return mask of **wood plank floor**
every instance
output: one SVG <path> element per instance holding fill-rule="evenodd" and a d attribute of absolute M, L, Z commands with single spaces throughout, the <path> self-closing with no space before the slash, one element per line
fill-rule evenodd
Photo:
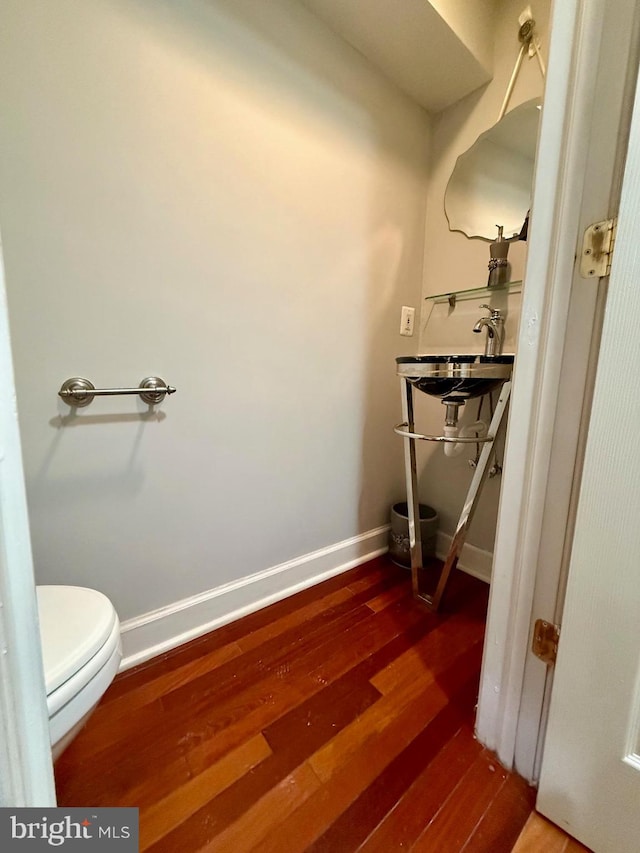
<path fill-rule="evenodd" d="M 69 806 L 129 805 L 140 808 L 141 850 L 195 853 L 202 851 L 342 852 L 404 850 L 473 853 L 511 851 L 532 809 L 533 794 L 522 780 L 505 772 L 472 737 L 488 594 L 487 585 L 456 571 L 441 614 L 431 614 L 411 599 L 409 574 L 383 557 L 222 628 L 116 678 L 88 724 L 55 765 L 59 804 Z"/>
<path fill-rule="evenodd" d="M 513 853 L 562 853 L 593 853 L 589 849 L 538 813 L 532 811 L 513 849 Z"/>

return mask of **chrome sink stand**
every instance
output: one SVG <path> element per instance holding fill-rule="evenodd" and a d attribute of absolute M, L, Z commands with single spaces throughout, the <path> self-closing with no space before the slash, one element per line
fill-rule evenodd
<path fill-rule="evenodd" d="M 395 427 L 395 431 L 404 438 L 405 471 L 406 479 L 413 596 L 433 611 L 438 610 L 452 570 L 456 567 L 489 467 L 489 461 L 493 444 L 506 411 L 511 389 L 511 381 L 506 381 L 502 386 L 498 402 L 490 424 L 487 436 L 483 438 L 467 438 L 423 435 L 414 432 L 413 384 L 402 377 L 403 388 L 402 399 L 403 422 Z M 423 569 L 420 525 L 416 522 L 419 517 L 419 503 L 416 458 L 416 440 L 459 443 L 484 443 L 449 550 L 434 592 L 431 596 L 420 589 L 420 577 Z"/>

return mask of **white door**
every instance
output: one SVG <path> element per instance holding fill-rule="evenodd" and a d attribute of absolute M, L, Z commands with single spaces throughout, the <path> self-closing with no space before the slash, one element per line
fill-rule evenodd
<path fill-rule="evenodd" d="M 620 210 L 618 234 L 610 282 L 569 575 L 537 804 L 538 810 L 598 853 L 636 853 L 640 848 L 640 106 L 636 96 Z"/>
<path fill-rule="evenodd" d="M 0 806 L 55 806 L 55 799 L 42 659 L 37 620 L 37 611 L 16 403 L 2 258 L 2 248 L 0 243 Z"/>

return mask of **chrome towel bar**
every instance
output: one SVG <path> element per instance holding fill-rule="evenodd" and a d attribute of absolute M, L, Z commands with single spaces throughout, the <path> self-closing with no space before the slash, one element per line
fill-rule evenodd
<path fill-rule="evenodd" d="M 149 405 L 154 405 L 160 403 L 166 395 L 170 395 L 176 392 L 176 388 L 167 385 L 161 378 L 152 376 L 143 379 L 138 388 L 120 388 L 98 389 L 87 379 L 80 377 L 73 377 L 66 380 L 62 385 L 58 394 L 68 405 L 77 408 L 89 405 L 96 396 L 139 395 L 142 400 Z"/>

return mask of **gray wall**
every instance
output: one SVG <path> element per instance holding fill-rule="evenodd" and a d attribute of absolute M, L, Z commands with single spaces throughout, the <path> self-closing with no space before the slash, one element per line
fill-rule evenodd
<path fill-rule="evenodd" d="M 394 355 L 413 348 L 413 340 L 398 337 L 400 306 L 419 303 L 423 253 L 429 119 L 365 61 L 296 2 L 234 0 L 4 0 L 0 28 L 0 209 L 37 580 L 93 586 L 110 595 L 124 619 L 259 571 L 386 523 L 389 504 L 403 492 L 401 444 L 389 427 L 400 418 Z M 82 374 L 99 386 L 135 384 L 155 372 L 179 389 L 151 418 L 135 399 L 98 400 L 74 419 L 55 395 L 64 378 Z"/>
<path fill-rule="evenodd" d="M 441 113 L 434 119 L 431 152 L 426 227 L 423 299 L 434 294 L 485 286 L 488 274 L 489 246 L 485 240 L 470 239 L 458 232 L 450 232 L 444 210 L 444 198 L 446 186 L 458 156 L 466 151 L 497 119 L 518 52 L 518 18 L 523 8 L 522 0 L 500 0 L 495 15 L 494 78 L 489 84 Z M 468 459 L 475 454 L 475 447 L 455 458 L 445 458 L 441 447 L 423 444 L 418 451 L 421 468 L 420 485 L 421 500 L 438 508 L 443 530 L 450 534 L 454 531 L 473 472 L 468 465 Z M 501 477 L 486 483 L 467 542 L 486 551 L 493 551 Z M 536 59 L 525 58 L 508 109 L 543 93 L 543 83 Z M 416 413 L 420 432 L 441 434 L 444 421 L 443 407 L 439 401 L 419 395 Z M 535 0 L 531 5 L 545 60 L 549 54 L 549 24 L 550 0 Z M 526 244 L 511 244 L 509 255 L 514 279 L 522 278 L 526 256 Z M 463 411 L 462 423 L 476 421 L 477 403 L 469 403 Z M 478 341 L 469 328 L 470 352 L 474 351 Z"/>

